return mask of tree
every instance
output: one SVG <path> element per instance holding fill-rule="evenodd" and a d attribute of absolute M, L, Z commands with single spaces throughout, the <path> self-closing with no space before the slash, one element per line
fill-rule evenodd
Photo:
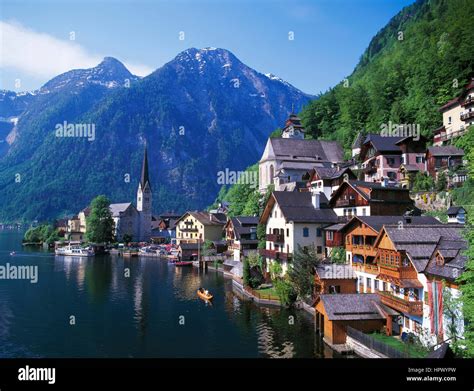
<path fill-rule="evenodd" d="M 129 243 L 133 241 L 133 236 L 129 234 L 124 234 L 122 237 L 122 241 L 125 243 Z"/>
<path fill-rule="evenodd" d="M 296 301 L 297 295 L 292 284 L 287 277 L 279 278 L 274 281 L 275 290 L 279 298 L 282 305 L 286 306 L 290 306 Z"/>
<path fill-rule="evenodd" d="M 443 171 L 438 174 L 438 178 L 436 184 L 436 190 L 439 192 L 446 190 L 447 186 L 447 180 L 446 173 Z"/>
<path fill-rule="evenodd" d="M 86 223 L 87 227 L 86 236 L 87 241 L 95 243 L 111 243 L 114 239 L 114 221 L 110 209 L 110 202 L 107 197 L 103 195 L 99 195 L 90 203 L 91 211 L 89 215 L 86 219 Z"/>
<path fill-rule="evenodd" d="M 288 277 L 294 288 L 299 298 L 304 299 L 312 295 L 314 284 L 314 268 L 321 262 L 317 255 L 314 245 L 304 248 L 298 247 L 297 251 L 294 252 L 293 261 L 291 266 L 288 270 Z"/>
<path fill-rule="evenodd" d="M 343 264 L 346 263 L 346 252 L 344 247 L 336 247 L 332 250 L 331 255 L 331 260 L 335 263 L 339 264 Z"/>
<path fill-rule="evenodd" d="M 460 322 L 462 322 L 462 303 L 461 299 L 453 294 L 450 288 L 443 284 L 443 314 L 446 321 L 446 338 L 451 339 L 450 344 L 452 349 L 456 356 L 461 353 L 460 344 L 460 337 L 462 337 L 460 327 Z"/>

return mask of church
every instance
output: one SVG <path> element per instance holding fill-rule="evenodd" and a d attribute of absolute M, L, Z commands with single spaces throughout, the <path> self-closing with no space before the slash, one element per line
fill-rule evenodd
<path fill-rule="evenodd" d="M 110 204 L 110 208 L 115 224 L 115 236 L 118 241 L 121 241 L 125 235 L 131 237 L 133 241 L 149 241 L 151 237 L 152 219 L 152 191 L 149 176 L 147 149 L 145 145 L 145 147 L 140 179 L 137 191 L 136 208 L 131 202 Z"/>

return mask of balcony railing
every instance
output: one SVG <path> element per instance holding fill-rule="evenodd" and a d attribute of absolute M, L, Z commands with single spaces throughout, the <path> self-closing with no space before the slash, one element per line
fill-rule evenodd
<path fill-rule="evenodd" d="M 353 267 L 355 270 L 376 275 L 379 274 L 379 270 L 376 264 L 375 264 L 354 263 L 353 262 Z"/>
<path fill-rule="evenodd" d="M 461 120 L 465 121 L 466 120 L 472 118 L 474 118 L 474 111 L 472 111 L 470 112 L 462 113 L 460 116 Z"/>
<path fill-rule="evenodd" d="M 292 257 L 290 253 L 275 251 L 277 250 L 260 249 L 259 252 L 261 256 L 272 259 L 286 261 L 291 260 L 291 256 Z"/>
<path fill-rule="evenodd" d="M 180 231 L 183 232 L 198 232 L 198 228 L 189 228 L 185 227 L 187 228 L 180 228 Z"/>
<path fill-rule="evenodd" d="M 266 236 L 266 240 L 271 242 L 280 243 L 284 243 L 284 235 L 280 234 L 267 234 Z"/>
<path fill-rule="evenodd" d="M 462 106 L 465 106 L 469 104 L 474 103 L 474 97 L 470 96 L 466 98 L 462 104 Z"/>
<path fill-rule="evenodd" d="M 380 273 L 387 276 L 399 279 L 417 279 L 417 271 L 410 267 L 387 267 L 383 264 L 379 264 L 380 268 Z"/>
<path fill-rule="evenodd" d="M 356 204 L 356 200 L 354 199 L 341 199 L 336 201 L 336 207 L 353 206 L 357 205 Z"/>
<path fill-rule="evenodd" d="M 416 316 L 423 316 L 423 301 L 409 301 L 395 296 L 388 292 L 378 292 L 382 303 L 401 312 L 409 314 Z"/>

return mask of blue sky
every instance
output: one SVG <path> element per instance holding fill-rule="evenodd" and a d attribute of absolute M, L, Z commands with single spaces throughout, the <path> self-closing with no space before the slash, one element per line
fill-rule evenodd
<path fill-rule="evenodd" d="M 243 62 L 260 72 L 270 72 L 286 80 L 307 93 L 316 94 L 333 86 L 350 74 L 370 40 L 394 15 L 414 0 L 336 0 L 288 1 L 263 0 L 151 1 L 104 0 L 100 1 L 44 0 L 2 0 L 0 7 L 1 32 L 0 61 L 0 89 L 31 90 L 38 88 L 52 77 L 69 69 L 93 66 L 105 56 L 113 56 L 125 63 L 134 73 L 144 75 L 174 58 L 179 52 L 190 47 L 221 47 L 230 50 Z M 290 30 L 294 33 L 294 40 L 288 40 Z M 185 33 L 183 41 L 178 38 L 181 31 Z M 70 40 L 71 32 L 75 33 L 75 40 Z"/>

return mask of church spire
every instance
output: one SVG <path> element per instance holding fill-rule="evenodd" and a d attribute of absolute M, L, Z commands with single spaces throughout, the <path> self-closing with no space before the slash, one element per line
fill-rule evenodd
<path fill-rule="evenodd" d="M 147 146 L 145 142 L 144 154 L 142 166 L 140 184 L 141 184 L 141 188 L 144 189 L 147 183 L 151 191 L 151 186 L 149 178 L 148 162 L 147 153 Z"/>

